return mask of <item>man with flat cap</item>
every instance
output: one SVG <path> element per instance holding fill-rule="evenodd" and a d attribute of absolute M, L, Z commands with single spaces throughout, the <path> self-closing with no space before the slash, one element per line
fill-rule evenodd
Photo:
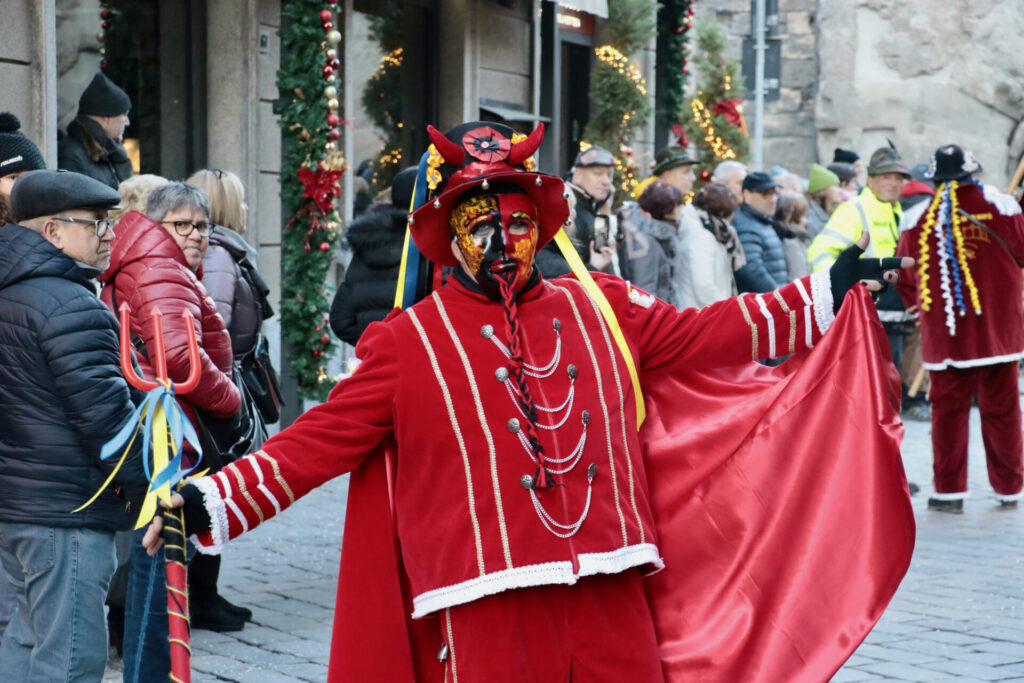
<path fill-rule="evenodd" d="M 0 645 L 0 677 L 12 681 L 101 680 L 107 655 L 104 603 L 115 564 L 114 531 L 131 528 L 130 500 L 143 494 L 147 483 L 137 449 L 129 454 L 113 482 L 88 509 L 72 514 L 106 482 L 118 459 L 101 460 L 101 447 L 133 416 L 133 395 L 119 368 L 118 322 L 97 297 L 94 279 L 108 265 L 113 229 L 106 212 L 120 201 L 118 193 L 97 180 L 73 172 L 36 170 L 19 177 L 11 193 L 11 212 L 16 223 L 0 228 L 0 357 L 11 361 L 0 363 L 0 414 L 4 415 L 0 450 L 0 558 L 16 592 L 18 606 Z"/>
<path fill-rule="evenodd" d="M 128 113 L 132 105 L 127 94 L 102 73 L 97 73 L 80 97 L 77 117 L 68 125 L 67 135 L 58 142 L 58 168 L 77 172 L 94 178 L 116 190 L 122 181 L 133 175 L 132 165 L 122 144 L 125 130 L 130 123 Z"/>

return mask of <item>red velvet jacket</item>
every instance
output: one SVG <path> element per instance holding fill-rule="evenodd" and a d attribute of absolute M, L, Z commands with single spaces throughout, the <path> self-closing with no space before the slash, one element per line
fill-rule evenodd
<path fill-rule="evenodd" d="M 310 410 L 263 447 L 213 476 L 199 479 L 214 527 L 197 538 L 207 551 L 266 520 L 318 485 L 357 467 L 380 443 L 393 434 L 398 444 L 394 499 L 403 562 L 411 582 L 414 617 L 506 590 L 546 584 L 571 584 L 584 575 L 661 567 L 636 423 L 633 390 L 627 368 L 598 309 L 575 279 L 567 277 L 541 283 L 519 297 L 523 357 L 532 366 L 528 384 L 540 412 L 538 435 L 558 486 L 536 493 L 521 486 L 522 475 L 535 473 L 517 424 L 524 419 L 512 397 L 502 344 L 507 346 L 502 307 L 454 281 L 420 303 L 368 327 L 356 351 L 363 362 L 353 376 L 337 385 L 327 402 Z M 646 373 L 683 367 L 705 368 L 733 365 L 810 348 L 833 319 L 827 271 L 771 292 L 726 300 L 704 308 L 680 311 L 614 277 L 595 275 L 618 320 L 637 368 Z"/>
<path fill-rule="evenodd" d="M 193 404 L 221 417 L 229 417 L 239 410 L 241 396 L 230 379 L 233 357 L 230 338 L 214 303 L 200 282 L 201 271 L 197 274 L 190 269 L 180 248 L 163 227 L 136 211 L 130 211 L 118 222 L 112 247 L 110 265 L 103 275 L 102 300 L 118 315 L 113 299 L 115 288 L 117 307 L 126 302 L 131 306 L 130 329 L 144 339 L 150 360 L 156 358 L 152 311 L 157 306 L 161 312 L 168 377 L 175 382 L 185 381 L 189 373 L 187 337 L 181 312 L 186 309 L 192 313 L 202 369 L 199 383 L 193 391 L 179 400 L 194 424 Z M 139 355 L 138 360 L 145 377 L 151 379 L 156 376 L 150 362 Z"/>
<path fill-rule="evenodd" d="M 959 184 L 955 194 L 958 206 L 1004 241 L 1014 255 L 987 231 L 960 216 L 966 265 L 978 293 L 979 310 L 975 310 L 966 277 L 961 273 L 962 295 L 967 314 L 960 313 L 955 294 L 955 273 L 949 262 L 940 257 L 942 247 L 938 239 L 941 223 L 940 211 L 927 210 L 914 226 L 901 235 L 896 255 L 914 257 L 918 264 L 901 275 L 899 291 L 907 307 L 918 306 L 924 367 L 930 370 L 940 370 L 950 367 L 969 367 L 1013 361 L 1024 357 L 1024 311 L 1022 307 L 1022 265 L 1024 261 L 1024 215 L 1011 197 L 969 182 Z M 941 187 L 936 193 L 941 199 Z"/>

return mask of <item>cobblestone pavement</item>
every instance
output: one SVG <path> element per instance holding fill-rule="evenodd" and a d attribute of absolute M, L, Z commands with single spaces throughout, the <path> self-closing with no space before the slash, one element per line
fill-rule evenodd
<path fill-rule="evenodd" d="M 913 499 L 917 523 L 917 543 L 912 565 L 892 603 L 870 635 L 833 679 L 837 682 L 873 681 L 1024 681 L 1024 510 L 1000 511 L 987 482 L 977 410 L 972 411 L 969 497 L 963 516 L 932 512 L 925 509 L 931 482 L 931 455 L 928 423 L 907 422 L 903 451 L 908 477 L 923 489 Z M 193 680 L 266 683 L 325 680 L 348 478 L 341 478 L 308 495 L 280 517 L 231 543 L 223 559 L 221 590 L 232 601 L 254 609 L 254 621 L 238 633 L 222 634 L 196 630 L 193 634 Z M 105 680 L 120 681 L 119 662 L 113 662 Z"/>

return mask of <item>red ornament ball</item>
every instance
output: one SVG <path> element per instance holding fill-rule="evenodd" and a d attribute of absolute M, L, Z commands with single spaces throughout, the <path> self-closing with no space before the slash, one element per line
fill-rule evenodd
<path fill-rule="evenodd" d="M 110 18 L 111 14 L 111 12 L 107 9 L 102 9 L 100 12 L 100 18 L 104 20 L 106 20 Z"/>
<path fill-rule="evenodd" d="M 702 169 L 699 177 L 701 181 L 707 181 L 711 179 L 711 175 L 708 169 Z"/>
<path fill-rule="evenodd" d="M 331 128 L 328 135 L 328 141 L 335 141 L 340 138 L 340 131 L 336 128 Z"/>
<path fill-rule="evenodd" d="M 330 343 L 330 339 L 329 335 L 325 333 L 321 336 L 320 341 L 321 344 L 326 345 Z"/>
<path fill-rule="evenodd" d="M 104 29 L 104 30 L 109 28 L 109 22 L 105 21 L 103 21 L 101 25 L 102 29 Z"/>
<path fill-rule="evenodd" d="M 336 58 L 330 61 L 330 65 L 336 70 L 340 67 L 340 60 Z"/>
<path fill-rule="evenodd" d="M 687 66 L 683 66 L 681 70 L 683 74 L 688 74 L 689 72 L 689 70 Z"/>
<path fill-rule="evenodd" d="M 336 5 L 338 1 L 339 0 L 325 0 L 326 4 L 331 5 Z"/>
<path fill-rule="evenodd" d="M 315 349 L 311 351 L 311 356 L 315 358 L 319 358 L 323 355 L 323 351 L 320 349 Z"/>
<path fill-rule="evenodd" d="M 315 328 L 316 331 L 321 331 L 322 329 L 322 325 L 317 325 Z"/>
<path fill-rule="evenodd" d="M 332 14 L 330 10 L 325 9 L 320 12 L 320 18 L 322 22 L 327 22 L 331 20 Z"/>
<path fill-rule="evenodd" d="M 683 28 L 682 26 L 675 28 L 675 33 L 680 34 L 682 33 L 684 29 Z"/>
<path fill-rule="evenodd" d="M 326 77 L 332 75 L 334 71 L 334 68 L 330 65 L 328 64 L 323 67 L 323 75 Z"/>
<path fill-rule="evenodd" d="M 332 113 L 328 115 L 326 120 L 328 125 L 332 128 L 336 128 L 340 123 L 340 119 L 337 114 Z"/>
<path fill-rule="evenodd" d="M 319 249 L 323 252 L 327 252 L 330 248 L 330 244 L 327 242 L 323 242 L 319 245 Z"/>
<path fill-rule="evenodd" d="M 104 69 L 108 67 L 109 64 L 107 60 L 103 59 L 100 62 L 100 67 Z"/>
<path fill-rule="evenodd" d="M 328 21 L 327 21 L 323 23 L 323 28 L 325 32 L 329 32 L 329 31 L 333 30 L 334 27 L 332 22 Z"/>

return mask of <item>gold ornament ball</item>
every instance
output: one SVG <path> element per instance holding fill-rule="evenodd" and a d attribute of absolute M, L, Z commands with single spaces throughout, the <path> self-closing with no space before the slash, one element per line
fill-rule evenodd
<path fill-rule="evenodd" d="M 336 81 L 336 76 L 332 73 L 331 75 L 327 76 L 325 80 L 329 83 L 335 83 Z"/>
<path fill-rule="evenodd" d="M 331 48 L 326 50 L 326 56 L 328 60 L 333 60 L 338 57 L 337 56 L 337 52 L 335 49 Z"/>
<path fill-rule="evenodd" d="M 337 110 L 340 105 L 339 101 L 336 99 L 328 99 L 327 105 L 330 110 Z"/>
<path fill-rule="evenodd" d="M 328 43 L 332 45 L 336 45 L 340 42 L 342 37 L 340 32 L 336 30 L 332 30 L 327 33 L 326 38 Z"/>
<path fill-rule="evenodd" d="M 337 88 L 334 86 L 327 86 L 324 90 L 324 96 L 329 100 L 334 100 L 337 96 Z"/>
<path fill-rule="evenodd" d="M 330 153 L 330 152 L 334 152 L 336 149 L 336 143 L 332 141 L 325 143 L 325 150 Z"/>

